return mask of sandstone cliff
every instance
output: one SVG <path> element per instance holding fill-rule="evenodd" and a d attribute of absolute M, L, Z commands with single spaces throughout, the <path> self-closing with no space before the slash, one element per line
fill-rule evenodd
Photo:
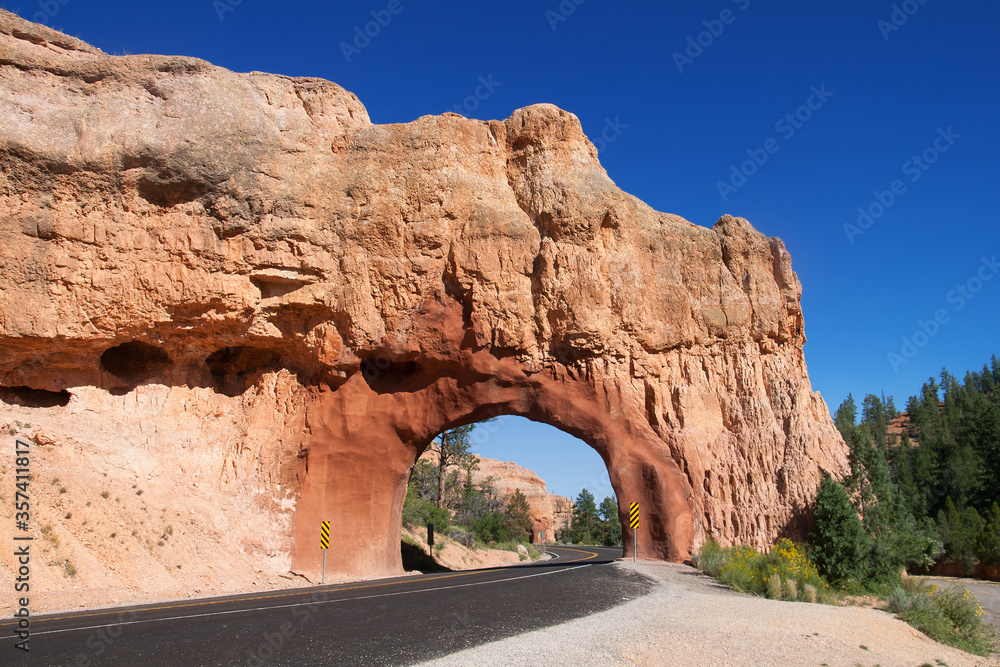
<path fill-rule="evenodd" d="M 480 458 L 480 467 L 473 475 L 474 482 L 480 483 L 488 477 L 493 477 L 501 493 L 510 494 L 519 489 L 526 497 L 531 509 L 530 514 L 534 524 L 533 542 L 553 543 L 558 531 L 570 525 L 573 503 L 568 497 L 548 493 L 545 482 L 533 471 L 511 462 L 484 458 Z"/>
<path fill-rule="evenodd" d="M 526 497 L 531 508 L 530 512 L 534 525 L 534 542 L 554 543 L 557 531 L 570 525 L 573 503 L 569 498 L 548 493 L 545 482 L 533 471 L 511 462 L 492 459 L 477 456 L 478 469 L 474 471 L 472 476 L 474 484 L 481 484 L 488 478 L 492 478 L 497 489 L 503 495 L 508 495 L 520 490 Z M 437 457 L 433 451 L 427 450 L 421 455 L 420 459 L 436 465 Z"/>
<path fill-rule="evenodd" d="M 759 234 L 747 221 L 725 215 L 710 229 L 652 209 L 615 187 L 574 115 L 545 103 L 515 111 L 507 120 L 481 122 L 446 113 L 396 125 L 373 125 L 358 98 L 329 81 L 257 73 L 237 74 L 193 58 L 145 55 L 116 57 L 0 10 L 0 384 L 25 422 L 35 410 L 48 410 L 60 438 L 101 427 L 160 461 L 185 461 L 190 480 L 291 520 L 292 569 L 314 576 L 318 570 L 317 522 L 328 518 L 346 542 L 329 567 L 352 575 L 399 573 L 398 533 L 408 471 L 432 437 L 443 429 L 498 414 L 515 414 L 551 424 L 587 441 L 606 461 L 621 507 L 641 501 L 640 557 L 681 560 L 706 536 L 761 546 L 802 526 L 820 478 L 843 470 L 846 450 L 806 372 L 799 284 L 782 241 Z"/>

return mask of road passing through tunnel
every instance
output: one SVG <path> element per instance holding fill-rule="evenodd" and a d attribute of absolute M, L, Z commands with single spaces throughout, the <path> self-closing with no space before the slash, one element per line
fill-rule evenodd
<path fill-rule="evenodd" d="M 90 665 L 111 664 L 176 665 L 179 655 L 190 656 L 189 665 L 406 665 L 601 611 L 647 592 L 652 584 L 642 576 L 610 564 L 622 554 L 620 547 L 549 547 L 550 559 L 503 568 L 415 575 L 381 580 L 103 610 L 71 612 L 34 617 L 31 622 L 30 657 L 15 649 L 10 638 L 0 649 L 3 664 L 17 664 L 16 659 L 28 657 L 31 664 L 60 665 Z M 11 638 L 16 623 L 4 621 L 0 633 Z"/>

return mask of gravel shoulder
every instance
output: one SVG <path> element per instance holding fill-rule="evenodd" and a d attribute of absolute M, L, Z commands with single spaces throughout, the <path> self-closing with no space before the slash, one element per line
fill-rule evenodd
<path fill-rule="evenodd" d="M 874 609 L 776 601 L 735 593 L 685 565 L 619 562 L 609 566 L 633 570 L 656 582 L 649 594 L 594 615 L 473 648 L 422 664 L 435 667 L 479 665 L 655 665 L 678 664 L 693 666 L 801 665 L 856 666 L 913 666 L 945 664 L 949 667 L 1000 666 L 1000 661 L 971 655 L 939 644 L 888 613 Z"/>

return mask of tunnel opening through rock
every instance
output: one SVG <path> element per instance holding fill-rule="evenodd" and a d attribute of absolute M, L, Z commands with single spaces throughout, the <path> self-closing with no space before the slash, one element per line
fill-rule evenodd
<path fill-rule="evenodd" d="M 292 526 L 297 548 L 293 556 L 293 572 L 319 573 L 315 553 L 303 547 L 315 540 L 314 527 L 329 516 L 332 532 L 350 536 L 367 530 L 380 536 L 378 540 L 352 542 L 352 549 L 336 554 L 335 571 L 372 571 L 395 575 L 403 571 L 400 546 L 404 513 L 410 513 L 406 497 L 419 458 L 439 433 L 497 417 L 518 417 L 556 429 L 586 444 L 575 452 L 594 450 L 609 478 L 612 493 L 600 493 L 596 503 L 606 496 L 614 498 L 619 530 L 628 519 L 628 503 L 640 501 L 642 521 L 637 533 L 622 531 L 623 556 L 680 562 L 689 558 L 695 527 L 690 483 L 662 441 L 644 420 L 623 420 L 602 392 L 595 391 L 585 380 L 506 371 L 518 362 L 480 355 L 484 363 L 419 358 L 414 366 L 384 353 L 378 379 L 356 372 L 336 390 L 320 394 L 310 413 L 310 445 L 308 466 Z M 427 387 L 411 392 L 400 389 L 415 376 Z M 345 480 L 364 480 L 361 494 Z M 384 393 L 372 390 L 381 381 L 387 382 Z M 551 526 L 537 540 L 549 542 Z M 529 533 L 533 539 L 538 529 L 533 522 Z M 374 352 L 366 361 L 375 362 Z"/>
<path fill-rule="evenodd" d="M 134 385 L 163 373 L 171 367 L 172 362 L 167 352 L 163 348 L 140 341 L 135 340 L 106 349 L 101 356 L 100 361 L 101 368 L 127 383 Z"/>
<path fill-rule="evenodd" d="M 621 548 L 624 525 L 619 513 L 617 495 L 611 483 L 608 465 L 595 447 L 559 428 L 520 416 L 506 414 L 490 420 L 465 425 L 436 434 L 411 470 L 402 509 L 403 527 L 401 554 L 405 570 L 413 559 L 412 537 L 406 535 L 407 530 L 421 542 L 422 564 L 440 567 L 457 566 L 442 555 L 443 546 L 456 543 L 471 549 L 476 543 L 491 546 L 514 543 L 530 544 L 539 549 L 562 542 Z M 438 507 L 441 474 L 439 451 L 445 433 L 452 458 L 446 463 L 443 507 Z M 573 510 L 575 501 L 593 496 L 593 505 L 577 531 L 573 530 Z M 433 522 L 437 552 L 426 546 L 427 524 Z M 563 494 L 553 492 L 551 479 Z M 515 500 L 518 490 L 524 499 Z"/>

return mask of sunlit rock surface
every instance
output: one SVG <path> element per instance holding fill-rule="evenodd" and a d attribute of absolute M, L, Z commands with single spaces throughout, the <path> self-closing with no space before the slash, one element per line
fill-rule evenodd
<path fill-rule="evenodd" d="M 257 73 L 237 74 L 190 57 L 109 56 L 82 42 L 0 11 L 0 383 L 16 401 L 86 399 L 89 409 L 143 433 L 151 452 L 171 445 L 180 428 L 194 451 L 220 451 L 204 463 L 259 490 L 290 488 L 295 498 L 293 569 L 313 577 L 319 568 L 318 524 L 331 520 L 338 548 L 331 551 L 327 570 L 365 576 L 400 572 L 400 515 L 409 469 L 441 429 L 499 414 L 515 414 L 551 424 L 583 439 L 604 457 L 623 513 L 633 500 L 642 504 L 639 557 L 682 560 L 705 538 L 764 546 L 782 534 L 800 531 L 823 473 L 843 470 L 846 449 L 806 372 L 799 284 L 782 241 L 759 233 L 744 219 L 724 216 L 710 229 L 652 209 L 614 186 L 575 115 L 544 103 L 515 111 L 507 120 L 483 122 L 446 113 L 396 125 L 373 125 L 358 97 L 327 81 Z M 170 387 L 169 409 L 149 411 L 129 397 L 150 384 Z M 625 531 L 625 554 L 632 554 L 632 533 Z"/>

